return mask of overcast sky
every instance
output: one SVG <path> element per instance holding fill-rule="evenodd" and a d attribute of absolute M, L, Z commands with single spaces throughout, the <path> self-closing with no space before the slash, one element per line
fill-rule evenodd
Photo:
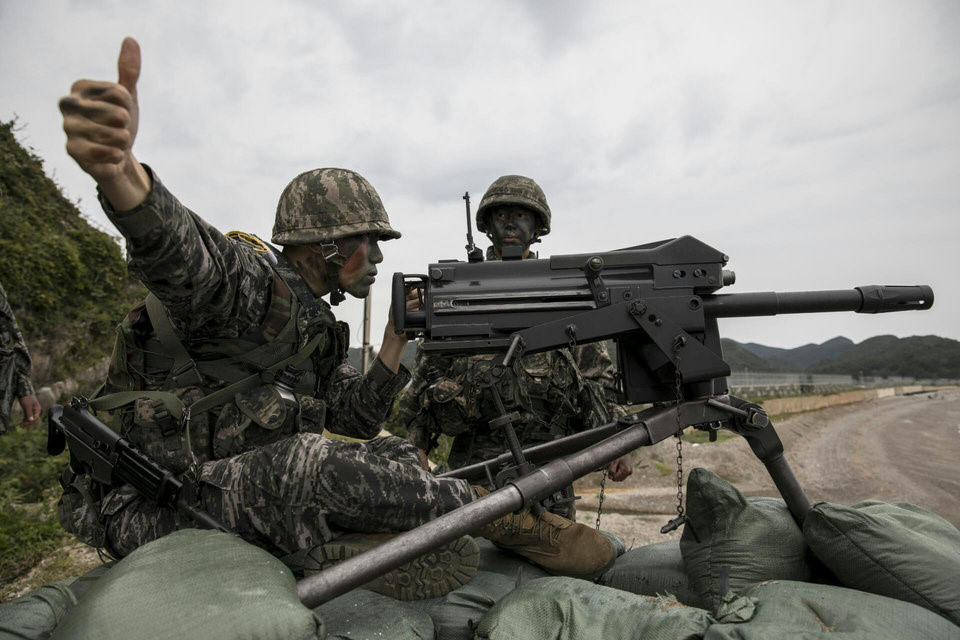
<path fill-rule="evenodd" d="M 360 2 L 127 2 L 4 0 L 0 5 L 0 119 L 19 118 L 19 139 L 43 157 L 46 169 L 94 224 L 109 226 L 95 201 L 93 182 L 66 156 L 57 101 L 77 78 L 116 80 L 116 58 L 123 36 L 137 37 L 142 49 L 141 122 L 135 152 L 186 205 L 223 230 L 238 228 L 269 238 L 278 195 L 291 177 L 306 169 L 332 165 L 357 170 L 374 184 L 404 239 L 387 243 L 374 296 L 374 342 L 379 342 L 387 312 L 390 273 L 424 272 L 427 262 L 464 256 L 464 190 L 477 202 L 488 185 L 501 174 L 527 174 L 542 185 L 554 214 L 554 231 L 538 246 L 541 256 L 607 250 L 690 234 L 728 254 L 738 282 L 726 292 L 832 289 L 867 284 L 931 284 L 937 304 L 929 311 L 879 315 L 829 314 L 721 321 L 721 333 L 733 339 L 789 348 L 842 335 L 858 342 L 873 335 L 940 335 L 960 340 L 960 286 L 954 261 L 960 254 L 960 1 L 792 2 Z M 336 312 L 353 327 L 353 344 L 359 344 L 362 302 L 349 298 Z"/>

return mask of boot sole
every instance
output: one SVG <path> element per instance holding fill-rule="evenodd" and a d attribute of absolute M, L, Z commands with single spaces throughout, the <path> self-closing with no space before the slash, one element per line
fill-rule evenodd
<path fill-rule="evenodd" d="M 428 599 L 440 597 L 468 583 L 477 572 L 480 559 L 479 547 L 471 536 L 462 537 L 412 560 L 361 587 L 403 601 Z M 334 541 L 315 547 L 308 552 L 303 567 L 304 576 L 314 574 L 375 547 L 351 542 Z"/>

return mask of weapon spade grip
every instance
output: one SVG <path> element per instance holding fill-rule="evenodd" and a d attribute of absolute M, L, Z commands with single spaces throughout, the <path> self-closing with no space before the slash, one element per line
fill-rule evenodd
<path fill-rule="evenodd" d="M 428 280 L 427 275 L 413 274 L 405 274 L 395 271 L 392 281 L 391 309 L 394 331 L 399 334 L 406 333 L 411 336 L 415 336 L 417 331 L 426 330 L 426 311 L 406 311 L 406 289 L 408 285 L 408 279 L 417 281 L 411 285 L 421 290 L 423 297 L 427 288 Z"/>
<path fill-rule="evenodd" d="M 863 298 L 863 303 L 857 313 L 878 313 L 911 310 L 924 310 L 932 307 L 934 300 L 934 295 L 931 287 L 927 285 L 901 286 L 878 285 L 870 285 L 857 288 Z"/>

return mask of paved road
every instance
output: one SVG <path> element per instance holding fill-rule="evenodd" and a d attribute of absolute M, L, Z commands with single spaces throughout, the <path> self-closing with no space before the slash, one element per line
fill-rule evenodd
<path fill-rule="evenodd" d="M 931 509 L 960 528 L 960 391 L 954 389 L 913 396 L 892 397 L 795 415 L 777 425 L 793 469 L 812 502 L 827 501 L 850 505 L 870 497 L 890 502 L 906 501 Z M 670 470 L 675 463 L 675 445 L 671 440 L 635 453 L 635 476 L 622 484 L 607 483 L 602 526 L 639 545 L 679 536 L 679 531 L 665 538 L 658 530 L 674 512 L 676 488 Z M 684 447 L 684 470 L 699 467 L 708 468 L 731 481 L 746 495 L 778 495 L 765 470 L 741 439 L 736 438 L 720 443 Z M 578 494 L 583 495 L 578 520 L 591 523 L 596 519 L 597 476 L 578 483 Z"/>

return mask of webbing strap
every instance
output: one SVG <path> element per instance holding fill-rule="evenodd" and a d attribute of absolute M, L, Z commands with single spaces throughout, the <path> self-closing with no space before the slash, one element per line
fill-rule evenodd
<path fill-rule="evenodd" d="M 164 306 L 154 294 L 150 293 L 145 300 L 145 306 L 156 336 L 166 354 L 174 360 L 168 376 L 174 387 L 182 387 L 196 385 L 201 382 L 201 376 L 197 370 L 195 361 L 189 354 L 177 335 L 169 316 Z"/>
<path fill-rule="evenodd" d="M 316 350 L 325 334 L 321 332 L 294 354 L 280 361 L 258 373 L 252 374 L 237 382 L 209 394 L 191 404 L 189 408 L 191 414 L 206 411 L 228 401 L 236 394 L 252 388 L 261 382 L 272 382 L 275 373 L 289 365 L 295 366 L 305 360 Z M 178 421 L 182 419 L 184 406 L 182 400 L 171 391 L 143 390 L 141 391 L 123 391 L 110 394 L 89 401 L 89 405 L 95 410 L 113 410 L 142 398 L 160 401 L 164 406 Z"/>
<path fill-rule="evenodd" d="M 90 407 L 97 411 L 109 411 L 133 402 L 139 399 L 148 399 L 161 401 L 164 406 L 177 420 L 181 420 L 183 409 L 183 402 L 173 392 L 154 390 L 142 390 L 138 391 L 124 391 L 108 394 L 88 401 Z"/>
<path fill-rule="evenodd" d="M 253 374 L 239 381 L 203 397 L 189 406 L 191 414 L 205 411 L 226 402 L 236 394 L 247 390 L 262 382 L 272 382 L 275 373 L 289 365 L 295 366 L 308 358 L 317 347 L 324 336 L 323 332 L 319 333 L 295 354 L 275 364 L 259 373 Z"/>

